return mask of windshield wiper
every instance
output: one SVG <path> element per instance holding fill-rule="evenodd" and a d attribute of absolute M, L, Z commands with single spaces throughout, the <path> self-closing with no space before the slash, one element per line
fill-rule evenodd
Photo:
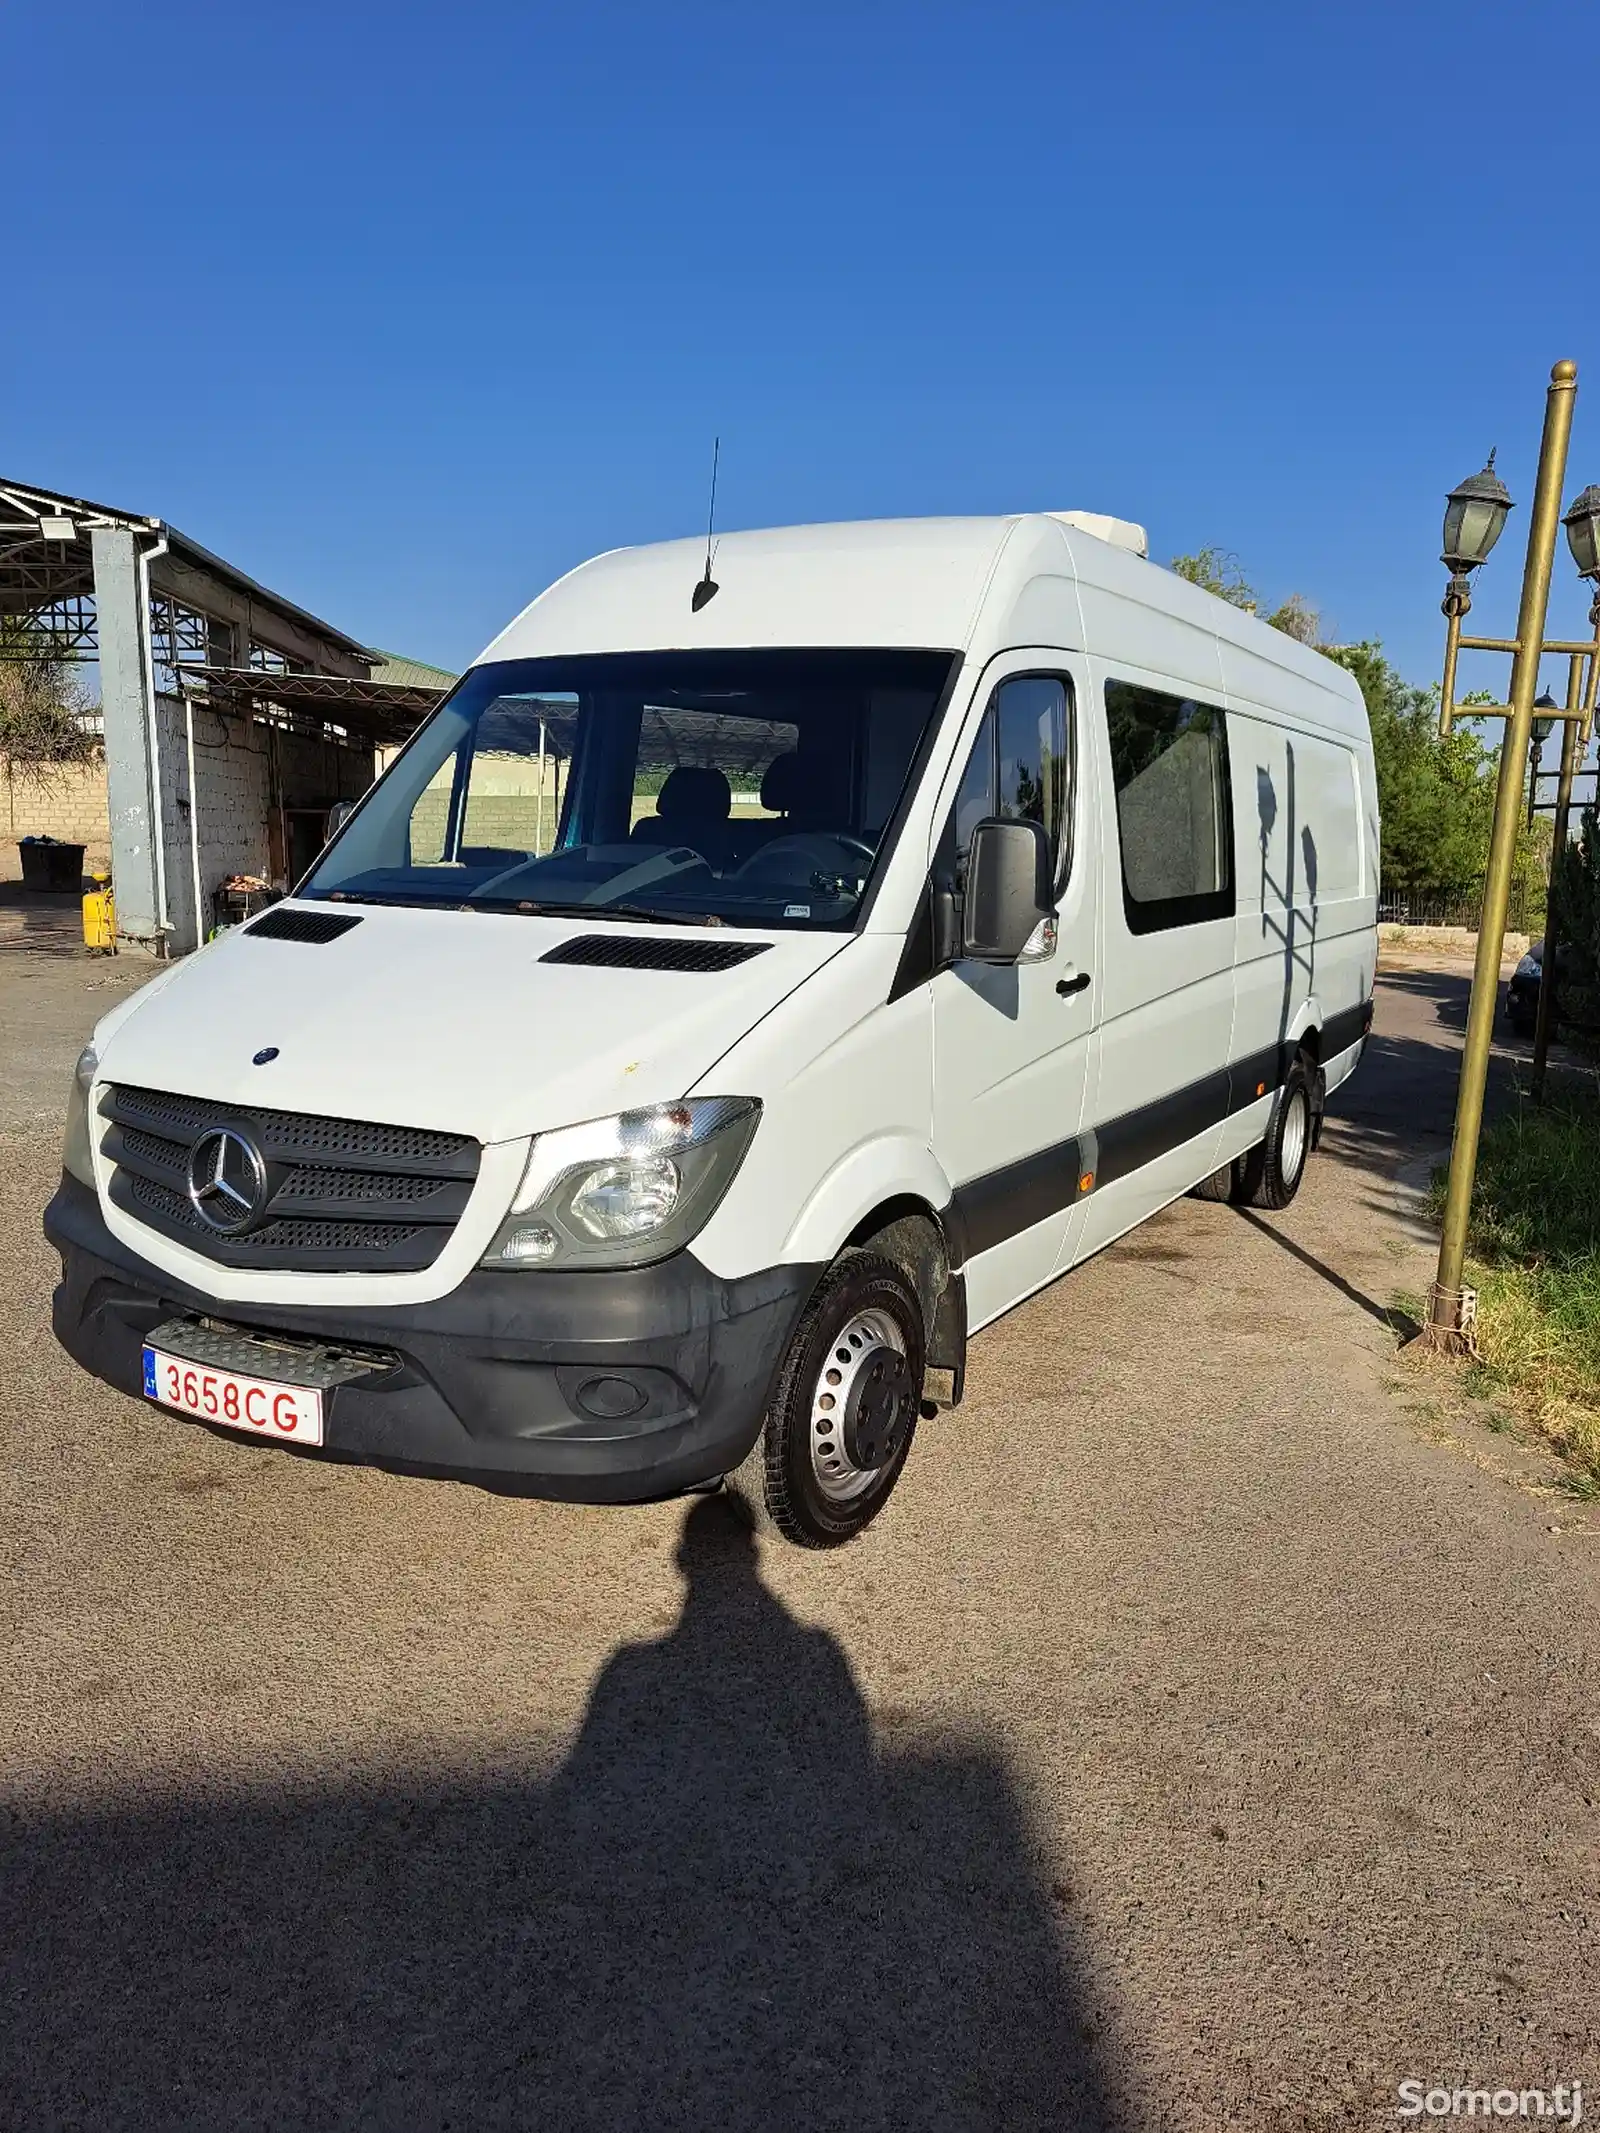
<path fill-rule="evenodd" d="M 471 900 L 461 907 L 489 911 L 511 911 L 526 915 L 591 918 L 615 916 L 659 924 L 711 926 L 741 923 L 706 914 L 664 912 L 654 908 L 628 902 L 587 903 L 505 898 Z"/>
<path fill-rule="evenodd" d="M 325 892 L 305 900 L 329 901 L 374 906 L 438 909 L 446 910 L 469 908 L 458 899 L 341 890 Z"/>

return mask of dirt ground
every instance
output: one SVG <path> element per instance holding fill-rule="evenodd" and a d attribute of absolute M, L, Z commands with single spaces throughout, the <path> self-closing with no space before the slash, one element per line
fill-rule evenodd
<path fill-rule="evenodd" d="M 317 1463 L 177 1425 L 77 1373 L 47 1334 L 52 1260 L 39 1235 L 67 1072 L 92 1017 L 144 971 L 20 945 L 0 952 L 0 1220 L 7 1579 L 0 2117 L 21 2127 L 1152 2128 L 1393 2126 L 1399 2082 L 1522 2088 L 1600 2077 L 1596 1846 L 1600 1785 L 1600 1523 L 1539 1459 L 1482 1425 L 1450 1376 L 1399 1354 L 1393 1299 L 1426 1288 L 1432 1254 L 1415 1187 L 1448 1139 L 1467 969 L 1399 966 L 1381 982 L 1376 1035 L 1293 1208 L 1277 1217 L 1184 1200 L 977 1340 L 967 1404 L 923 1428 L 892 1506 L 860 1543 L 830 1556 L 749 1544 L 715 1500 L 624 1510 L 565 1508 Z"/>

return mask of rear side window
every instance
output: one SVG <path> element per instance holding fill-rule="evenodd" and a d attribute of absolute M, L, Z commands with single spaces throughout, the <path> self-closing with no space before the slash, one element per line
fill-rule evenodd
<path fill-rule="evenodd" d="M 1058 881 L 1064 876 L 1070 825 L 1070 684 L 1061 676 L 1014 676 L 1000 683 L 992 695 L 956 798 L 954 825 L 958 877 L 962 878 L 974 828 L 987 817 L 1039 821 L 1048 833 Z"/>
<path fill-rule="evenodd" d="M 1131 933 L 1145 933 L 1232 916 L 1235 902 L 1225 717 L 1217 706 L 1118 680 L 1107 680 L 1105 694 L 1123 878 L 1125 916 Z"/>

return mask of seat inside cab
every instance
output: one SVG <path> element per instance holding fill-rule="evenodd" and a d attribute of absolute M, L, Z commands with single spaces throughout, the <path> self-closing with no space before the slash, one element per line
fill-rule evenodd
<path fill-rule="evenodd" d="M 848 816 L 847 793 L 839 791 L 830 805 L 829 787 L 842 782 L 818 756 L 787 749 L 772 757 L 761 773 L 757 793 L 741 792 L 739 809 L 727 774 L 709 765 L 678 765 L 664 779 L 651 814 L 641 815 L 629 831 L 632 842 L 685 847 L 696 852 L 718 873 L 730 873 L 779 837 L 838 827 Z"/>

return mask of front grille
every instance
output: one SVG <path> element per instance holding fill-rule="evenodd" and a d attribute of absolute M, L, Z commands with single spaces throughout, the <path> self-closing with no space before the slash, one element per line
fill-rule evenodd
<path fill-rule="evenodd" d="M 596 934 L 572 936 L 539 958 L 543 963 L 711 974 L 729 969 L 769 949 L 769 942 L 686 940 L 674 937 L 652 938 L 624 935 Z"/>
<path fill-rule="evenodd" d="M 423 1225 L 323 1220 L 279 1219 L 230 1242 L 253 1257 L 310 1251 L 346 1254 L 355 1251 L 388 1250 L 420 1235 Z M 185 1194 L 137 1174 L 131 1176 L 130 1197 L 136 1207 L 148 1210 L 200 1237 L 214 1237 L 216 1233 L 202 1221 Z"/>
<path fill-rule="evenodd" d="M 279 1200 L 307 1197 L 340 1201 L 361 1200 L 411 1203 L 423 1201 L 448 1190 L 448 1182 L 421 1176 L 402 1174 L 390 1175 L 346 1170 L 297 1168 L 288 1174 L 279 1189 Z"/>
<path fill-rule="evenodd" d="M 147 1128 L 186 1145 L 209 1126 L 248 1119 L 261 1121 L 277 1150 L 318 1160 L 344 1157 L 354 1162 L 436 1169 L 451 1175 L 476 1176 L 479 1148 L 471 1137 L 352 1120 L 234 1105 L 129 1086 L 107 1087 L 101 1110 L 125 1124 Z"/>
<path fill-rule="evenodd" d="M 121 1085 L 108 1085 L 101 1093 L 102 1149 L 112 1166 L 110 1198 L 135 1220 L 225 1265 L 305 1271 L 414 1271 L 433 1264 L 464 1211 L 476 1180 L 481 1150 L 469 1136 L 246 1106 Z M 255 1145 L 264 1161 L 267 1185 L 265 1207 L 242 1233 L 222 1234 L 202 1217 L 188 1194 L 190 1153 L 197 1138 L 218 1126 L 230 1126 Z"/>

